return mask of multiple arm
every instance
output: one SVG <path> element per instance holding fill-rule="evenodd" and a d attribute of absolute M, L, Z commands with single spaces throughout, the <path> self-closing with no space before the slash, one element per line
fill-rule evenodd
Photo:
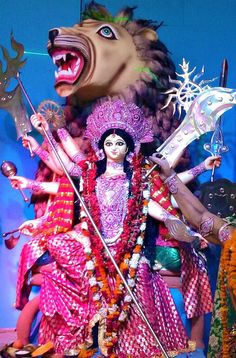
<path fill-rule="evenodd" d="M 19 176 L 10 176 L 9 179 L 13 188 L 16 189 L 20 189 L 18 188 L 25 189 L 29 189 L 33 191 L 31 192 L 38 193 L 42 193 L 51 194 L 55 195 L 57 192 L 59 187 L 59 183 L 55 182 L 41 182 L 34 180 L 29 179 Z"/>
<path fill-rule="evenodd" d="M 37 235 L 40 231 L 41 226 L 44 221 L 46 220 L 46 216 L 42 216 L 42 217 L 36 219 L 30 220 L 28 220 L 24 222 L 19 226 L 18 230 L 23 234 L 27 236 L 33 236 Z"/>
<path fill-rule="evenodd" d="M 32 115 L 31 120 L 33 125 L 41 134 L 45 135 L 45 131 L 47 132 L 48 136 L 52 142 L 70 175 L 75 176 L 80 176 L 81 172 L 79 167 L 76 163 L 86 158 L 81 152 L 78 145 L 76 143 L 66 130 L 62 129 L 58 130 L 58 135 L 61 141 L 62 147 L 55 140 L 50 131 L 47 123 L 41 115 Z M 29 143 L 33 152 L 38 155 L 41 160 L 55 173 L 59 175 L 63 175 L 63 170 L 47 139 L 43 140 L 47 145 L 45 150 L 32 136 L 25 136 L 22 140 L 23 146 L 29 148 Z M 58 191 L 59 187 L 59 183 L 55 181 L 49 182 L 41 182 L 29 179 L 19 176 L 12 176 L 9 177 L 11 184 L 14 189 L 28 189 L 35 193 L 45 193 L 55 195 Z M 28 220 L 19 227 L 19 231 L 28 236 L 36 235 L 39 231 L 42 224 L 46 219 L 47 215 L 35 220 Z M 65 148 L 65 151 L 61 148 Z M 44 131 L 42 128 L 43 125 Z"/>
<path fill-rule="evenodd" d="M 58 129 L 57 133 L 61 141 L 61 145 L 55 140 L 52 134 L 46 121 L 41 115 L 38 114 L 31 117 L 31 121 L 33 125 L 43 136 L 47 135 L 52 143 L 63 163 L 68 172 L 72 176 L 80 176 L 80 169 L 77 163 L 85 158 L 78 145 L 74 140 L 64 128 Z M 63 174 L 63 169 L 55 153 L 52 149 L 50 144 L 46 137 L 45 142 L 47 143 L 48 153 L 48 158 L 45 158 L 45 154 L 43 157 L 41 152 L 41 159 L 55 172 L 61 175 Z"/>
<path fill-rule="evenodd" d="M 61 128 L 57 130 L 57 133 L 59 137 L 64 150 L 70 158 L 74 163 L 77 163 L 86 158 L 79 146 L 74 139 L 73 139 L 65 128 Z"/>
<path fill-rule="evenodd" d="M 178 204 L 178 206 L 182 213 L 190 224 L 200 232 L 207 240 L 216 244 L 220 244 L 224 241 L 222 237 L 224 233 L 223 229 L 230 234 L 233 228 L 228 226 L 227 225 L 224 220 L 213 214 L 208 211 L 177 176 L 173 169 L 170 168 L 168 163 L 165 159 L 161 159 L 154 155 L 149 158 L 160 166 L 161 173 L 161 177 L 168 186 L 170 191 Z M 227 232 L 225 232 L 225 233 L 227 237 Z"/>
<path fill-rule="evenodd" d="M 35 153 L 51 170 L 57 174 L 60 175 L 62 174 L 62 171 L 60 167 L 52 155 L 48 150 L 42 148 L 36 140 L 32 137 L 28 135 L 22 138 L 22 142 L 24 147 L 29 148 L 29 142 L 32 149 L 33 153 Z"/>
<path fill-rule="evenodd" d="M 193 236 L 194 232 L 189 229 L 182 221 L 176 218 L 163 208 L 156 202 L 151 199 L 148 206 L 148 211 L 149 215 L 159 221 L 163 221 L 168 228 L 173 234 L 173 224 L 177 228 L 177 224 L 179 227 L 179 229 L 183 237 L 183 231 L 189 232 L 189 236 L 188 239 L 190 243 L 192 239 L 193 241 Z M 197 166 L 189 170 L 182 173 L 177 174 L 177 176 L 182 183 L 187 183 L 194 179 L 194 178 L 207 170 L 212 169 L 213 165 L 220 166 L 220 157 L 215 156 L 211 156 Z M 179 201 L 175 200 L 174 196 L 171 196 L 171 200 L 173 205 L 181 210 L 179 203 Z M 175 229 L 175 235 L 173 235 L 177 240 L 181 240 L 181 235 L 177 235 L 177 231 Z M 181 203 L 184 202 L 185 208 L 187 205 L 186 198 L 181 198 Z M 190 211 L 186 209 L 186 214 L 190 213 Z M 170 169 L 170 174 L 175 171 Z M 191 224 L 191 219 L 187 221 Z M 196 210 L 201 208 L 195 207 Z M 187 229 L 185 231 L 184 225 Z M 185 241 L 184 239 L 182 236 L 182 240 Z M 186 217 L 187 219 L 187 215 L 183 215 Z M 196 225 L 192 225 L 195 227 L 196 229 Z M 171 230 L 170 224 L 172 228 Z"/>
<path fill-rule="evenodd" d="M 210 241 L 216 243 L 220 243 L 217 237 L 222 227 L 225 223 L 223 220 L 207 211 L 203 205 L 199 201 L 189 190 L 184 184 L 189 182 L 204 171 L 212 169 L 213 165 L 220 166 L 220 157 L 213 156 L 208 158 L 203 162 L 194 168 L 177 175 L 169 166 L 167 161 L 160 158 L 155 154 L 149 158 L 159 165 L 161 169 L 161 176 L 166 182 L 179 208 L 189 223 L 195 228 L 200 230 L 200 233 Z M 40 114 L 31 116 L 31 121 L 34 127 L 45 137 L 45 131 L 52 142 L 69 174 L 73 176 L 80 176 L 81 173 L 77 163 L 85 158 L 78 145 L 64 128 L 58 130 L 58 134 L 62 147 L 55 140 L 46 121 Z M 42 149 L 34 138 L 28 136 L 23 139 L 23 145 L 28 147 L 30 142 L 33 152 L 37 154 L 52 171 L 60 175 L 63 175 L 63 170 L 57 157 L 51 147 L 50 143 L 47 143 L 47 150 Z M 56 194 L 58 190 L 59 184 L 55 182 L 39 182 L 21 177 L 17 176 L 13 176 L 10 180 L 13 188 L 27 188 L 35 192 L 40 192 L 52 194 Z M 168 214 L 163 208 L 151 199 L 148 208 L 150 215 L 158 220 L 165 221 Z"/>
<path fill-rule="evenodd" d="M 208 170 L 212 170 L 213 166 L 219 167 L 221 163 L 221 157 L 219 156 L 211 156 L 207 158 L 201 163 L 195 167 L 188 170 L 184 172 L 180 173 L 177 174 L 181 181 L 185 184 L 186 184 L 193 180 L 199 175 Z"/>

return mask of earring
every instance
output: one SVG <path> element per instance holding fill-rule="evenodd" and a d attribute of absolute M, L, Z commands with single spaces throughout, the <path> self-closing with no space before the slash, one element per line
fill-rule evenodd
<path fill-rule="evenodd" d="M 134 153 L 130 152 L 126 157 L 126 159 L 129 163 L 133 163 L 132 162 L 134 156 Z"/>
<path fill-rule="evenodd" d="M 99 160 L 103 160 L 105 157 L 105 155 L 103 149 L 101 149 L 96 152 L 97 157 Z"/>

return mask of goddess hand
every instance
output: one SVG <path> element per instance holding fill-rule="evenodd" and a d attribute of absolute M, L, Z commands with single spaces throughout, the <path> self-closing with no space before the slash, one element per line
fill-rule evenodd
<path fill-rule="evenodd" d="M 209 157 L 204 160 L 204 163 L 206 170 L 212 170 L 213 166 L 218 167 L 220 167 L 221 163 L 221 156 L 211 156 Z"/>
<path fill-rule="evenodd" d="M 42 223 L 42 218 L 38 218 L 40 219 L 28 220 L 26 221 L 22 224 L 18 228 L 21 233 L 28 236 L 32 236 L 37 234 L 38 233 Z"/>
<path fill-rule="evenodd" d="M 30 146 L 32 149 L 32 151 L 36 151 L 34 150 L 39 147 L 39 143 L 32 137 L 28 135 L 22 137 L 22 144 L 25 148 L 29 149 Z"/>
<path fill-rule="evenodd" d="M 31 180 L 28 179 L 20 176 L 13 176 L 9 177 L 10 182 L 12 187 L 15 189 L 25 189 L 29 188 Z"/>
<path fill-rule="evenodd" d="M 164 157 L 160 157 L 160 154 L 158 153 L 154 153 L 148 158 L 151 160 L 155 163 L 158 164 L 159 171 L 161 179 L 164 180 L 166 179 L 174 173 L 174 171 L 170 166 L 168 162 Z"/>
<path fill-rule="evenodd" d="M 47 122 L 44 117 L 40 114 L 39 113 L 37 114 L 33 114 L 30 119 L 33 126 L 41 135 L 44 135 L 44 130 L 43 132 L 42 125 L 47 132 L 49 130 L 49 126 Z"/>

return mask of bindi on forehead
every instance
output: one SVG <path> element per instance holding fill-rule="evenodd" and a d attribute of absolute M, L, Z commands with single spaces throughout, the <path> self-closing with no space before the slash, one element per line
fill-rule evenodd
<path fill-rule="evenodd" d="M 118 135 L 114 133 L 110 134 L 105 140 L 105 142 L 109 140 L 115 141 L 115 140 L 124 142 L 123 138 Z"/>

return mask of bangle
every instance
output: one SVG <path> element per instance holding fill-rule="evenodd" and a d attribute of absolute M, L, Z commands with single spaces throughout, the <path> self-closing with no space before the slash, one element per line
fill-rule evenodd
<path fill-rule="evenodd" d="M 47 145 L 48 149 L 50 148 L 51 150 L 51 143 L 52 143 L 56 150 L 59 146 L 59 143 L 57 142 L 53 136 L 53 135 L 50 130 L 47 131 L 48 139 L 46 136 L 45 141 L 45 142 Z"/>
<path fill-rule="evenodd" d="M 77 163 L 85 159 L 86 157 L 83 153 L 79 152 L 78 152 L 73 156 L 71 157 L 73 158 L 71 158 L 73 162 Z"/>
<path fill-rule="evenodd" d="M 80 177 L 81 175 L 81 168 L 77 165 L 75 163 L 71 163 L 71 166 L 68 171 L 69 174 L 74 177 Z"/>
<path fill-rule="evenodd" d="M 29 189 L 33 192 L 38 193 L 38 192 L 42 192 L 43 190 L 41 183 L 42 182 L 32 181 L 34 180 L 30 181 L 29 180 L 28 189 Z"/>
<path fill-rule="evenodd" d="M 178 190 L 177 181 L 177 175 L 175 172 L 167 178 L 164 182 L 164 183 L 168 188 L 171 194 L 177 194 Z"/>
<path fill-rule="evenodd" d="M 214 221 L 212 217 L 209 217 L 207 218 L 200 223 L 199 228 L 199 233 L 204 237 L 206 237 L 212 234 L 213 233 L 213 229 Z"/>
<path fill-rule="evenodd" d="M 65 128 L 59 128 L 57 131 L 58 137 L 61 139 L 59 140 L 66 141 L 70 136 L 68 132 Z"/>
<path fill-rule="evenodd" d="M 193 175 L 194 178 L 206 171 L 205 163 L 203 162 L 193 168 L 191 168 L 188 172 Z"/>
<path fill-rule="evenodd" d="M 218 236 L 219 241 L 223 243 L 224 242 L 228 240 L 229 238 L 230 240 L 230 231 L 228 227 L 230 224 L 231 223 L 226 223 L 219 229 Z"/>
<path fill-rule="evenodd" d="M 38 154 L 38 156 L 41 160 L 46 161 L 49 159 L 49 153 L 40 146 L 39 146 L 33 151 L 37 156 Z"/>

